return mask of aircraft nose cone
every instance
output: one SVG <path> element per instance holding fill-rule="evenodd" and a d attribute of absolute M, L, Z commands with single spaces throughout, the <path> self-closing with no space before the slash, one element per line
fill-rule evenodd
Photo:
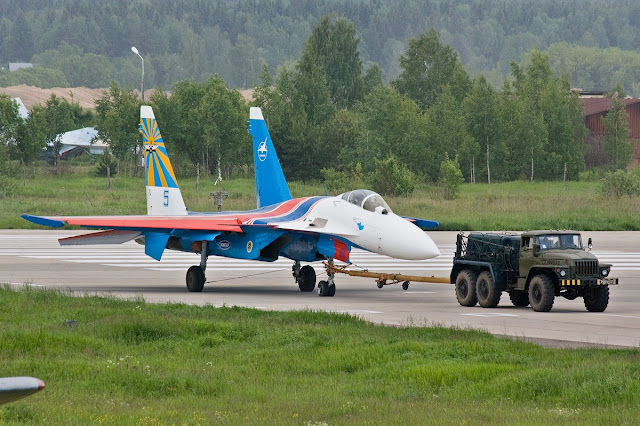
<path fill-rule="evenodd" d="M 385 235 L 384 244 L 388 249 L 386 255 L 400 259 L 413 260 L 421 260 L 433 258 L 441 255 L 440 251 L 432 239 L 422 230 L 413 224 L 401 218 L 394 230 Z"/>

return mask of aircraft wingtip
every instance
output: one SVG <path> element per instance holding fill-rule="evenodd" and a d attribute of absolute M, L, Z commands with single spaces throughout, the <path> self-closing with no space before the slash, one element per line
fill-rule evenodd
<path fill-rule="evenodd" d="M 251 107 L 250 110 L 250 119 L 253 120 L 264 120 L 261 110 L 259 107 Z"/>
<path fill-rule="evenodd" d="M 154 113 L 152 107 L 148 105 L 142 105 L 140 111 L 140 115 L 144 120 L 144 118 L 155 119 Z"/>

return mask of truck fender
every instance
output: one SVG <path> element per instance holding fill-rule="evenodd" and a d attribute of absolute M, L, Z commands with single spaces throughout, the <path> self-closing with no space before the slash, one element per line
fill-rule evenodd
<path fill-rule="evenodd" d="M 527 277 L 525 288 L 528 290 L 530 282 L 535 275 L 543 274 L 549 276 L 554 284 L 554 286 L 558 287 L 558 282 L 557 277 L 553 271 L 550 267 L 535 266 L 529 269 L 529 273 Z"/>

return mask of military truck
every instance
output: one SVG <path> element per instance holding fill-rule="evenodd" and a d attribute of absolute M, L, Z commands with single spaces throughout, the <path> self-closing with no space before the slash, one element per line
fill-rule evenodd
<path fill-rule="evenodd" d="M 462 233 L 458 235 L 450 282 L 454 284 L 457 299 L 461 306 L 475 306 L 477 302 L 484 308 L 493 308 L 498 305 L 502 292 L 507 292 L 513 305 L 522 307 L 530 305 L 535 311 L 544 312 L 550 311 L 557 295 L 572 300 L 582 296 L 586 310 L 593 312 L 604 312 L 609 302 L 609 285 L 618 285 L 618 278 L 610 278 L 611 265 L 600 263 L 597 258 L 583 247 L 580 232 L 564 231 L 529 231 L 521 234 L 473 232 L 466 236 Z"/>

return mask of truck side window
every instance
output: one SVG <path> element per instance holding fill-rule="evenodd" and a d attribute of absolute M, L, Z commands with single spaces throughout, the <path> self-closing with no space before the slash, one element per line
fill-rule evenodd
<path fill-rule="evenodd" d="M 522 242 L 522 248 L 531 248 L 531 238 L 529 237 L 523 237 Z"/>

